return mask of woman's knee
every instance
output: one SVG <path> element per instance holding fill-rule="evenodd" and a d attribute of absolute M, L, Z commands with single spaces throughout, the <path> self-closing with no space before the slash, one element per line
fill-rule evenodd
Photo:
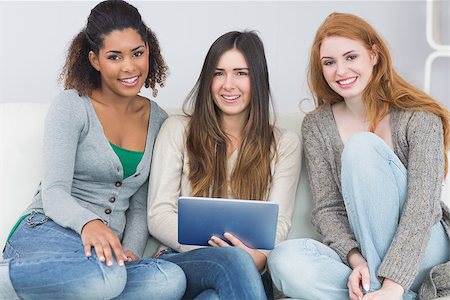
<path fill-rule="evenodd" d="M 150 271 L 147 278 L 148 282 L 147 286 L 149 289 L 149 293 L 148 291 L 146 299 L 181 299 L 186 289 L 187 283 L 185 274 L 181 268 L 177 265 L 168 261 L 162 260 L 155 260 L 157 271 L 155 272 Z M 155 295 L 155 297 L 151 297 L 148 295 Z"/>
<path fill-rule="evenodd" d="M 85 293 L 85 290 L 92 294 L 92 298 L 96 298 L 109 299 L 116 297 L 122 293 L 126 285 L 127 281 L 127 274 L 125 266 L 120 266 L 116 264 L 112 266 L 106 266 L 106 264 L 98 261 L 97 266 L 92 268 L 90 272 L 91 272 L 92 276 L 87 277 L 85 281 L 79 288 L 80 292 Z M 81 286 L 85 286 L 87 288 L 82 288 Z"/>
<path fill-rule="evenodd" d="M 342 153 L 342 164 L 347 163 L 354 163 L 359 165 L 360 161 L 366 162 L 373 159 L 378 161 L 382 157 L 383 149 L 388 149 L 388 147 L 382 139 L 376 135 L 370 132 L 359 132 L 352 135 L 347 141 L 345 145 L 344 149 Z"/>
<path fill-rule="evenodd" d="M 135 262 L 127 266 L 128 270 L 128 281 L 124 293 L 118 298 L 131 299 L 180 299 L 186 291 L 186 278 L 182 269 L 175 264 L 167 261 L 156 259 L 144 259 Z"/>
<path fill-rule="evenodd" d="M 250 270 L 257 269 L 252 258 L 249 253 L 242 249 L 237 247 L 220 247 L 215 249 L 217 249 L 219 253 L 217 261 L 221 263 L 228 268 L 237 268 L 245 270 Z"/>
<path fill-rule="evenodd" d="M 321 280 L 313 275 L 318 273 L 313 271 L 317 267 L 315 261 L 316 258 L 321 255 L 318 248 L 321 243 L 312 239 L 296 239 L 294 240 L 288 240 L 281 243 L 271 252 L 268 258 L 268 266 L 273 282 L 278 289 L 287 295 L 291 296 L 295 295 L 295 291 L 301 291 L 310 288 L 314 281 Z"/>
<path fill-rule="evenodd" d="M 273 277 L 281 277 L 290 276 L 292 271 L 297 271 L 296 269 L 300 269 L 299 271 L 303 270 L 307 267 L 308 261 L 307 257 L 309 257 L 312 250 L 312 247 L 315 241 L 310 239 L 294 239 L 285 241 L 276 246 L 274 250 L 272 250 L 268 258 L 268 267 Z"/>

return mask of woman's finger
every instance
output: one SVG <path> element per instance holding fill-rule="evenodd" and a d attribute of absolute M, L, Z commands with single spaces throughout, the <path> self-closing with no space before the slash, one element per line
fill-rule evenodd
<path fill-rule="evenodd" d="M 133 251 L 129 250 L 125 250 L 124 252 L 125 258 L 128 261 L 134 261 L 140 259 L 137 255 L 135 255 Z"/>
<path fill-rule="evenodd" d="M 91 252 L 92 245 L 90 243 L 86 243 L 85 245 L 84 243 L 84 248 L 85 254 L 87 257 L 91 257 L 92 253 Z"/>
<path fill-rule="evenodd" d="M 213 241 L 215 240 L 210 239 L 209 241 L 208 239 L 208 244 L 213 247 L 219 247 L 219 245 L 218 244 Z"/>
<path fill-rule="evenodd" d="M 236 237 L 230 233 L 226 232 L 225 231 L 224 236 L 233 246 L 236 246 L 242 248 L 246 248 L 245 244 L 244 244 Z"/>
<path fill-rule="evenodd" d="M 216 236 L 213 236 L 209 239 L 212 240 L 216 245 L 222 247 L 226 247 L 231 246 L 226 242 L 224 241 L 220 238 Z"/>
<path fill-rule="evenodd" d="M 92 245 L 93 246 L 98 258 L 101 262 L 104 262 L 105 260 L 104 251 L 103 253 L 103 248 L 102 244 L 98 241 L 94 241 Z"/>
<path fill-rule="evenodd" d="M 110 244 L 108 240 L 104 240 L 106 241 L 102 241 L 103 252 L 105 256 L 106 261 L 106 265 L 108 266 L 112 266 L 113 264 L 113 259 L 112 250 Z"/>
<path fill-rule="evenodd" d="M 362 280 L 362 286 L 365 292 L 369 292 L 370 286 L 370 275 L 368 267 L 367 268 L 363 268 L 361 271 Z"/>
<path fill-rule="evenodd" d="M 360 299 L 364 296 L 363 295 L 361 287 L 361 278 L 359 272 L 355 271 L 353 271 L 349 278 L 348 284 L 349 288 L 349 290 L 358 298 L 356 299 Z"/>
<path fill-rule="evenodd" d="M 120 266 L 124 265 L 124 257 L 126 257 L 121 244 L 118 239 L 114 236 L 113 235 L 112 241 L 108 241 L 111 246 L 116 258 L 118 265 Z"/>

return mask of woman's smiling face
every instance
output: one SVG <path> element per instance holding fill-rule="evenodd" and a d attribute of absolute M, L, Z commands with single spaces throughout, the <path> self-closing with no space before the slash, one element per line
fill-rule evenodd
<path fill-rule="evenodd" d="M 365 89 L 371 78 L 373 67 L 377 62 L 376 50 L 368 51 L 361 42 L 347 38 L 338 36 L 332 36 L 324 39 L 320 48 L 320 58 L 323 75 L 328 84 L 332 89 L 346 100 L 358 99 L 362 100 L 362 96 Z"/>
<path fill-rule="evenodd" d="M 101 80 L 101 89 L 105 92 L 112 93 L 118 96 L 128 97 L 137 95 L 145 83 L 149 70 L 149 61 L 148 48 L 136 30 L 130 28 L 122 30 L 115 30 L 104 37 L 103 43 L 103 47 L 99 49 L 98 57 L 91 51 L 89 55 L 91 63 L 96 70 L 100 72 Z"/>
<path fill-rule="evenodd" d="M 245 58 L 239 50 L 235 49 L 231 49 L 222 54 L 216 67 L 212 81 L 211 87 L 211 91 L 215 103 L 221 111 L 223 116 L 228 115 L 241 115 L 245 117 L 247 116 L 251 98 L 251 88 L 249 68 Z"/>

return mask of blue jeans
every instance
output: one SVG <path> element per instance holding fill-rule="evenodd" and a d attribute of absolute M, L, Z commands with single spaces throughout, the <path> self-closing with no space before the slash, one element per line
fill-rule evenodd
<path fill-rule="evenodd" d="M 161 258 L 169 261 L 175 263 L 182 268 L 186 275 L 187 281 L 187 289 L 184 298 L 193 299 L 243 299 L 249 300 L 254 299 L 262 300 L 266 298 L 264 287 L 259 273 L 250 255 L 242 249 L 235 247 L 205 247 L 181 253 L 173 253 L 163 254 Z"/>
<path fill-rule="evenodd" d="M 369 133 L 356 133 L 348 140 L 341 157 L 342 165 L 341 179 L 343 196 L 350 225 L 361 248 L 362 254 L 368 262 L 371 280 L 370 291 L 381 289 L 381 283 L 376 276 L 376 272 L 394 237 L 407 195 L 407 170 L 392 150 L 376 135 Z M 348 290 L 347 286 L 348 278 L 352 270 L 344 264 L 336 252 L 326 245 L 311 239 L 299 239 L 282 242 L 270 255 L 268 261 L 274 284 L 281 291 L 289 297 L 303 299 L 348 299 Z M 449 240 L 441 223 L 437 223 L 433 226 L 427 248 L 418 273 L 409 291 L 405 292 L 404 299 L 414 299 L 421 283 L 426 277 L 432 266 L 448 261 L 449 257 Z"/>
<path fill-rule="evenodd" d="M 3 255 L 9 265 L 10 282 L 19 297 L 25 299 L 174 299 L 180 299 L 185 292 L 186 280 L 184 273 L 178 266 L 166 261 L 154 259 L 142 259 L 131 262 L 126 262 L 124 266 L 119 266 L 115 261 L 113 266 L 107 267 L 104 262 L 99 261 L 93 249 L 91 257 L 86 257 L 80 235 L 69 229 L 60 226 L 40 213 L 32 214 L 22 221 L 8 242 Z M 11 299 L 11 294 L 0 293 L 0 299 Z M 7 262 L 1 268 L 9 266 Z"/>

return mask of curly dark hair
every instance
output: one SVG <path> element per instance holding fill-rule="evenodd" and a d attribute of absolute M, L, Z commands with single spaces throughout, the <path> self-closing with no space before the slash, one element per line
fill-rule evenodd
<path fill-rule="evenodd" d="M 79 32 L 72 41 L 68 51 L 67 58 L 59 79 L 64 82 L 64 89 L 76 89 L 80 95 L 89 95 L 94 89 L 99 88 L 101 84 L 100 73 L 92 67 L 88 57 L 90 51 L 93 51 L 97 56 L 103 45 L 104 37 L 115 30 L 122 30 L 130 28 L 135 30 L 149 47 L 149 72 L 145 82 L 145 88 L 151 87 L 153 91 L 153 96 L 156 97 L 157 93 L 156 84 L 163 88 L 167 75 L 168 68 L 161 54 L 159 43 L 155 35 L 152 31 L 143 21 L 140 14 L 136 8 L 125 1 L 119 0 L 108 0 L 100 3 L 93 8 L 87 20 L 86 27 Z"/>

